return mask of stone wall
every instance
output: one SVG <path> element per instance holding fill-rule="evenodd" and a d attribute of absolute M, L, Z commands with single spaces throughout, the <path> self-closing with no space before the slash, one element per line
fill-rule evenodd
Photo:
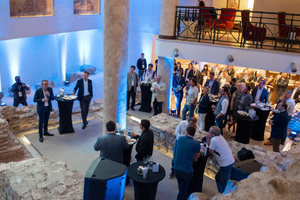
<path fill-rule="evenodd" d="M 10 131 L 13 133 L 17 133 L 17 132 L 29 130 L 38 127 L 38 119 L 39 121 L 38 115 L 36 109 L 36 105 L 29 105 L 27 106 L 16 107 L 10 106 L 6 106 L 0 107 L 0 115 L 1 113 L 3 119 L 7 120 L 9 127 Z M 50 115 L 49 122 L 49 126 L 53 125 L 58 124 L 59 120 L 59 118 L 56 113 L 55 111 L 52 111 Z"/>
<path fill-rule="evenodd" d="M 285 171 L 279 171 L 273 166 L 268 166 L 266 170 L 263 170 L 259 172 L 252 173 L 250 177 L 241 181 L 236 183 L 237 187 L 232 193 L 225 195 L 217 194 L 211 199 L 216 200 L 251 200 L 255 199 L 259 200 L 270 199 L 300 199 L 300 161 L 298 161 L 287 167 Z M 196 193 L 190 200 L 207 199 L 207 195 L 200 193 Z"/>
<path fill-rule="evenodd" d="M 18 139 L 13 135 L 9 129 L 8 124 L 8 123 L 5 119 L 4 120 L 2 115 L 0 113 L 0 163 L 5 163 L 13 161 L 20 161 L 28 158 L 32 158 L 32 156 L 30 153 Z"/>
<path fill-rule="evenodd" d="M 8 164 L 0 164 L 0 199 L 10 199 L 19 200 L 23 199 L 34 200 L 61 199 L 66 199 L 79 200 L 83 198 L 84 177 L 79 171 L 68 169 L 65 163 L 61 162 L 55 163 L 48 158 L 42 157 L 38 158 L 34 158 L 19 162 L 12 162 Z"/>

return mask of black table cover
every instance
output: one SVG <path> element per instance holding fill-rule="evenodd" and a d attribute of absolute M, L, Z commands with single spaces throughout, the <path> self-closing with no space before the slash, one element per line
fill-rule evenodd
<path fill-rule="evenodd" d="M 207 160 L 210 155 L 207 151 L 207 155 L 205 156 L 200 156 L 197 161 L 198 162 L 193 162 L 193 168 L 194 172 L 193 173 L 193 177 L 190 183 L 188 190 L 188 196 L 193 193 L 196 192 L 202 192 L 203 181 L 203 177 L 206 164 Z"/>
<path fill-rule="evenodd" d="M 135 200 L 155 200 L 158 182 L 162 180 L 165 176 L 165 172 L 164 168 L 160 165 L 159 166 L 159 172 L 154 172 L 154 173 L 149 169 L 147 176 L 148 177 L 144 179 L 142 175 L 137 174 L 137 169 L 139 166 L 143 166 L 147 165 L 145 164 L 141 161 L 129 165 L 128 170 L 128 174 L 129 178 L 133 180 L 134 184 L 134 192 Z"/>
<path fill-rule="evenodd" d="M 57 100 L 59 111 L 59 125 L 58 130 L 60 134 L 69 133 L 73 133 L 74 131 L 72 123 L 72 112 L 73 104 L 74 100 L 67 100 L 63 99 L 60 97 L 55 97 L 56 102 Z"/>
<path fill-rule="evenodd" d="M 264 139 L 264 135 L 266 122 L 269 114 L 270 112 L 270 110 L 262 110 L 258 108 L 255 108 L 256 114 L 259 118 L 259 120 L 255 122 L 255 124 L 253 130 L 251 134 L 251 139 L 253 139 L 259 141 L 263 141 Z"/>
<path fill-rule="evenodd" d="M 151 107 L 151 103 L 152 93 L 150 89 L 151 87 L 151 85 L 147 84 L 141 84 L 141 95 L 142 101 L 141 106 L 139 110 L 139 111 L 148 112 L 150 113 L 152 109 Z"/>
<path fill-rule="evenodd" d="M 209 105 L 209 106 L 207 114 L 205 118 L 205 129 L 203 129 L 207 132 L 209 131 L 210 127 L 215 125 L 215 116 L 211 107 L 213 105 L 217 105 L 218 102 L 211 102 L 210 100 Z"/>
<path fill-rule="evenodd" d="M 242 143 L 247 144 L 249 143 L 251 134 L 253 130 L 255 122 L 259 120 L 259 118 L 257 115 L 252 119 L 244 118 L 239 115 L 237 115 L 237 130 L 236 132 L 235 141 Z"/>
<path fill-rule="evenodd" d="M 128 168 L 130 165 L 131 156 L 133 145 L 136 143 L 132 143 L 134 144 L 129 145 L 129 148 L 123 151 L 123 164 L 127 166 Z M 129 182 L 129 180 L 128 175 L 127 173 L 126 184 L 130 183 Z"/>

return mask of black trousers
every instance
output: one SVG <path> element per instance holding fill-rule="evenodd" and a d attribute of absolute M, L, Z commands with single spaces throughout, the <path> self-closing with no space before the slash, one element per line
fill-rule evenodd
<path fill-rule="evenodd" d="M 17 100 L 14 99 L 13 105 L 14 107 L 18 107 L 19 104 L 23 104 L 21 105 L 26 106 L 28 105 L 26 99 L 22 98 L 18 98 Z"/>
<path fill-rule="evenodd" d="M 88 96 L 84 96 L 82 100 L 80 102 L 81 114 L 83 123 L 86 124 L 87 120 L 88 112 L 89 112 L 89 108 L 92 97 L 91 95 L 86 95 Z"/>
<path fill-rule="evenodd" d="M 48 123 L 50 114 L 50 110 L 49 107 L 44 107 L 40 110 L 39 110 L 38 116 L 39 114 L 39 134 L 41 138 L 43 134 L 43 125 L 44 127 L 44 133 L 47 133 L 48 131 Z"/>
<path fill-rule="evenodd" d="M 163 102 L 158 102 L 156 98 L 155 99 L 153 103 L 154 115 L 160 114 L 162 111 L 162 106 Z"/>
<path fill-rule="evenodd" d="M 135 104 L 136 96 L 136 92 L 134 92 L 134 86 L 132 86 L 130 90 L 131 91 L 127 91 L 127 109 L 129 109 L 130 97 L 132 98 L 131 104 L 131 108 L 134 108 Z"/>

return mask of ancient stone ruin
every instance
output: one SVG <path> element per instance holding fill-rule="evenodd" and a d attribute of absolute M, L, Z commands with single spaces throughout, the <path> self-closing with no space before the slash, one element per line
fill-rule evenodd
<path fill-rule="evenodd" d="M 83 196 L 84 181 L 84 177 L 79 171 L 68 169 L 65 163 L 61 162 L 55 163 L 48 158 L 41 157 L 39 158 L 34 158 L 18 162 L 13 162 L 6 164 L 0 164 L 0 199 L 8 199 L 19 200 L 23 199 L 30 200 L 38 200 L 59 199 L 63 200 L 64 199 L 81 200 Z"/>

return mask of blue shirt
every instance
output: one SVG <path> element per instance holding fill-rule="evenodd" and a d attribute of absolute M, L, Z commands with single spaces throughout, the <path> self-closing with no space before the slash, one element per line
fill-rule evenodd
<path fill-rule="evenodd" d="M 186 85 L 184 77 L 182 75 L 179 79 L 176 75 L 174 77 L 173 75 L 173 80 L 172 87 L 175 93 L 176 92 L 180 92 L 182 93 L 183 91 L 183 89 Z M 181 90 L 177 91 L 176 91 L 176 87 L 177 89 L 180 85 L 182 88 Z"/>
<path fill-rule="evenodd" d="M 177 170 L 188 173 L 193 173 L 193 160 L 195 153 L 199 153 L 200 151 L 200 143 L 195 141 L 192 137 L 186 136 L 182 136 L 176 141 L 173 152 L 174 168 L 176 170 Z"/>

